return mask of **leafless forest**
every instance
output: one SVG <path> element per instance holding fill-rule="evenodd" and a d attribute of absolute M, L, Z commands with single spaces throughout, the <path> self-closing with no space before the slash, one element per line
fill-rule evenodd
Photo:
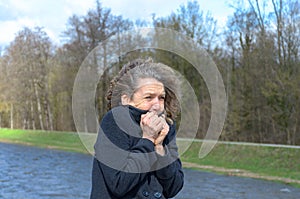
<path fill-rule="evenodd" d="M 217 65 L 222 75 L 228 99 L 228 110 L 224 128 L 221 136 L 221 140 L 243 141 L 263 143 L 275 143 L 295 145 L 300 145 L 300 14 L 300 0 L 256 0 L 236 1 L 232 0 L 231 6 L 235 9 L 224 28 L 217 27 L 217 22 L 211 14 L 203 12 L 197 1 L 190 1 L 165 17 L 157 18 L 154 14 L 151 22 L 133 21 L 114 15 L 109 8 L 102 7 L 101 2 L 97 0 L 97 6 L 83 16 L 73 16 L 67 21 L 65 31 L 61 33 L 63 42 L 62 46 L 55 46 L 41 26 L 33 29 L 25 28 L 19 31 L 14 40 L 6 47 L 1 48 L 0 61 L 0 127 L 5 128 L 35 129 L 65 131 L 76 131 L 72 114 L 72 93 L 75 77 L 82 62 L 92 49 L 113 35 L 135 28 L 148 26 L 168 28 L 178 31 L 191 38 L 206 50 Z M 210 121 L 211 102 L 206 86 L 200 75 L 197 76 L 194 70 L 187 61 L 172 53 L 156 51 L 148 51 L 133 52 L 132 56 L 151 56 L 157 61 L 163 62 L 173 67 L 187 78 L 195 90 L 198 100 L 201 113 L 200 124 L 198 131 L 198 137 L 203 138 Z M 112 71 L 106 71 L 102 76 L 98 88 L 97 107 L 100 119 L 106 110 L 106 102 L 103 96 L 113 75 Z M 119 66 L 127 60 L 120 58 Z"/>

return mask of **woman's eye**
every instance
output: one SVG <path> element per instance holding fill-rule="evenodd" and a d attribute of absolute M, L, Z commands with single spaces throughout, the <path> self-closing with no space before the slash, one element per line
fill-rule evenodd
<path fill-rule="evenodd" d="M 160 98 L 161 100 L 165 100 L 165 96 L 161 96 Z"/>

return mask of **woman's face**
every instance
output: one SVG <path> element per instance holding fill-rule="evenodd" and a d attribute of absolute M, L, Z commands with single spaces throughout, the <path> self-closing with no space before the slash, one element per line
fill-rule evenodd
<path fill-rule="evenodd" d="M 155 79 L 151 78 L 144 78 L 139 80 L 138 84 L 138 88 L 131 99 L 126 96 L 122 96 L 122 101 L 123 105 L 127 104 L 143 110 L 153 111 L 157 113 L 158 114 L 162 113 L 164 111 L 165 93 L 164 85 L 160 82 Z"/>

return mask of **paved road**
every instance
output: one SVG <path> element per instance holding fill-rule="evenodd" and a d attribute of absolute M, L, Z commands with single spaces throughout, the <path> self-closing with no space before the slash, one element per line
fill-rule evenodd
<path fill-rule="evenodd" d="M 85 199 L 89 197 L 91 178 L 90 176 L 92 163 L 92 157 L 87 155 L 38 148 L 18 145 L 0 143 L 0 198 L 9 199 Z M 261 180 L 229 176 L 225 176 L 207 172 L 201 172 L 193 170 L 185 170 L 185 186 L 175 199 L 300 199 L 300 189 L 295 188 L 287 185 Z"/>

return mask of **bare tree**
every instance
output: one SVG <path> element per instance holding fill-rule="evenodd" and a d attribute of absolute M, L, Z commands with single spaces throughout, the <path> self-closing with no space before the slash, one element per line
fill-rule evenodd
<path fill-rule="evenodd" d="M 45 32 L 43 32 L 41 28 L 36 28 L 33 30 L 26 28 L 19 32 L 15 39 L 7 49 L 7 55 L 8 59 L 7 64 L 8 76 L 13 86 L 9 87 L 10 92 L 15 102 L 11 105 L 12 114 L 14 111 L 23 118 L 23 127 L 24 129 L 31 119 L 32 128 L 35 128 L 36 120 L 38 120 L 39 128 L 45 130 L 45 122 L 49 123 L 51 113 L 51 109 L 47 110 L 47 113 L 43 107 L 43 101 L 49 102 L 48 91 L 44 88 L 47 84 L 47 78 L 49 66 L 48 62 L 51 57 L 51 44 L 48 37 Z M 20 127 L 21 125 L 20 121 L 17 121 L 16 127 Z M 48 126 L 46 127 L 50 129 L 54 129 L 52 127 Z M 37 114 L 33 113 L 37 112 Z M 12 118 L 13 120 L 13 113 Z"/>

